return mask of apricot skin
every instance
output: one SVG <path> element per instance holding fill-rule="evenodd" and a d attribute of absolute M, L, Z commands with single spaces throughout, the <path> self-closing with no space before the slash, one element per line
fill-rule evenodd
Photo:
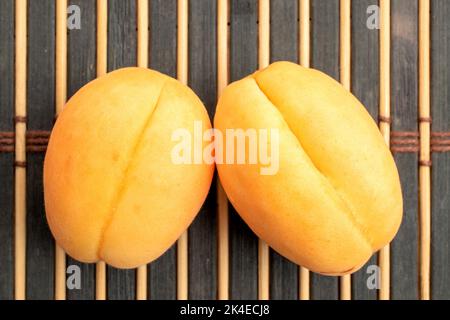
<path fill-rule="evenodd" d="M 152 70 L 141 68 L 125 68 L 110 73 L 87 84 L 71 98 L 58 118 L 52 131 L 44 163 L 44 187 L 46 214 L 49 226 L 58 244 L 72 257 L 83 262 L 96 262 L 102 260 L 117 268 L 133 268 L 156 259 L 172 245 L 187 228 L 198 212 L 207 195 L 213 175 L 214 164 L 173 164 L 171 153 L 174 143 L 171 139 L 172 132 L 179 127 L 193 131 L 194 121 L 200 121 L 205 129 L 211 128 L 209 117 L 202 103 L 191 90 L 174 79 Z"/>
<path fill-rule="evenodd" d="M 261 165 L 249 164 L 240 165 L 226 164 L 217 164 L 220 180 L 231 202 L 241 216 L 254 232 L 274 249 L 290 260 L 315 272 L 330 275 L 342 275 L 351 273 L 362 267 L 372 254 L 390 242 L 396 234 L 402 220 L 402 195 L 398 173 L 392 156 L 377 126 L 361 103 L 335 80 L 316 70 L 304 68 L 290 62 L 277 62 L 268 67 L 230 85 L 224 91 L 219 100 L 214 121 L 215 128 L 223 131 L 234 128 L 279 129 L 279 171 L 273 175 L 260 175 Z"/>

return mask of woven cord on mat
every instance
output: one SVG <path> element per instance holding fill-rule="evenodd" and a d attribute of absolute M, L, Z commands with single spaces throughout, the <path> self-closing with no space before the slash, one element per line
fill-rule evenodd
<path fill-rule="evenodd" d="M 26 150 L 29 152 L 45 152 L 46 150 L 50 134 L 50 131 L 35 130 L 33 131 L 27 131 L 26 136 Z M 0 153 L 14 152 L 15 144 L 15 135 L 13 131 L 9 131 L 5 132 L 0 132 Z"/>
<path fill-rule="evenodd" d="M 393 153 L 417 153 L 420 149 L 419 133 L 414 131 L 393 131 L 391 134 L 390 148 Z M 36 130 L 29 130 L 26 135 L 26 148 L 28 152 L 45 152 L 47 147 L 48 142 L 50 135 L 50 131 Z M 431 151 L 437 153 L 450 152 L 450 132 L 431 132 Z M 0 152 L 3 153 L 14 152 L 14 142 L 15 136 L 13 131 L 4 131 L 0 133 Z"/>

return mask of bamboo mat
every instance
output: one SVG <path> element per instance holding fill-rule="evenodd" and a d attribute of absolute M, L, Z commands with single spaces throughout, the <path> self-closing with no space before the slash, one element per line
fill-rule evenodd
<path fill-rule="evenodd" d="M 450 124 L 450 73 L 448 66 L 450 62 L 450 2 L 446 0 L 211 0 L 45 0 L 39 1 L 1 0 L 0 8 L 0 174 L 3 184 L 0 195 L 0 299 L 357 299 L 450 299 Z M 118 270 L 101 263 L 94 265 L 82 264 L 68 257 L 54 242 L 46 225 L 42 189 L 42 163 L 51 128 L 66 100 L 87 82 L 109 71 L 126 66 L 148 66 L 172 76 L 189 85 L 201 97 L 212 119 L 218 96 L 228 83 L 239 79 L 276 60 L 288 60 L 319 69 L 333 77 L 360 99 L 376 121 L 397 162 L 404 195 L 404 220 L 395 240 L 372 257 L 364 267 L 353 275 L 337 278 L 317 275 L 286 260 L 253 235 L 229 203 L 217 177 L 213 181 L 210 193 L 194 223 L 159 260 L 135 270 Z M 66 266 L 79 265 L 82 278 L 80 290 L 66 290 Z M 70 4 L 78 6 L 81 14 L 81 29 L 66 30 L 67 8 Z M 367 287 L 371 267 L 379 267 L 381 278 L 378 290 Z M 369 28 L 367 22 L 374 10 L 379 10 L 379 28 Z"/>

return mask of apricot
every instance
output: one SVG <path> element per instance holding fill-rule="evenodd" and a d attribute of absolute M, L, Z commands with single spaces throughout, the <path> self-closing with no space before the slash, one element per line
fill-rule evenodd
<path fill-rule="evenodd" d="M 261 175 L 262 163 L 217 163 L 220 180 L 229 199 L 243 219 L 256 234 L 282 255 L 294 262 L 316 272 L 328 275 L 342 275 L 351 273 L 363 266 L 373 253 L 389 243 L 396 234 L 402 219 L 402 196 L 398 173 L 392 156 L 377 126 L 363 106 L 355 97 L 337 82 L 322 72 L 286 62 L 277 62 L 264 69 L 231 84 L 225 89 L 218 102 L 214 123 L 214 127 L 224 133 L 227 129 L 277 129 L 279 133 L 279 169 L 271 175 Z M 267 144 L 275 143 L 269 139 Z"/>
<path fill-rule="evenodd" d="M 170 247 L 187 228 L 199 210 L 209 190 L 214 170 L 214 164 L 174 164 L 170 153 L 174 145 L 171 134 L 179 128 L 193 132 L 195 122 L 200 122 L 205 130 L 212 127 L 207 112 L 198 97 L 187 87 L 176 80 L 152 70 L 141 68 L 125 68 L 110 73 L 88 83 L 71 98 L 59 116 L 52 131 L 44 163 L 44 190 L 46 214 L 49 226 L 58 244 L 72 257 L 83 262 L 96 262 L 101 260 L 117 268 L 133 268 L 154 260 Z"/>

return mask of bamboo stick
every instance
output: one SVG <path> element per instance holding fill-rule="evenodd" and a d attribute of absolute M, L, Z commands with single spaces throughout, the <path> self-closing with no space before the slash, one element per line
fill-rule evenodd
<path fill-rule="evenodd" d="M 149 11 L 148 0 L 138 0 L 137 5 L 137 49 L 137 62 L 139 67 L 148 68 L 148 44 L 149 34 L 148 29 Z M 136 300 L 147 300 L 147 265 L 144 265 L 137 268 L 136 277 Z"/>
<path fill-rule="evenodd" d="M 107 11 L 108 7 L 108 0 L 97 0 L 97 76 L 101 76 L 107 73 L 107 23 L 108 15 Z"/>
<path fill-rule="evenodd" d="M 430 238 L 431 230 L 431 225 L 430 174 L 431 161 L 430 156 L 430 129 L 431 125 L 430 110 L 430 0 L 420 0 L 419 3 L 419 108 L 420 124 L 419 128 L 420 138 L 420 158 L 419 181 L 420 186 L 419 190 L 420 218 L 420 296 L 422 300 L 430 300 L 430 248 L 431 242 Z"/>
<path fill-rule="evenodd" d="M 177 74 L 178 80 L 185 84 L 188 82 L 188 0 L 178 0 L 177 8 L 178 14 L 177 50 Z M 187 300 L 188 296 L 188 231 L 185 231 L 178 240 L 177 245 L 177 299 L 182 300 Z"/>
<path fill-rule="evenodd" d="M 258 12 L 259 16 L 259 31 L 258 29 L 259 37 L 258 60 L 258 65 L 260 69 L 264 68 L 268 66 L 270 62 L 270 0 L 259 0 Z"/>
<path fill-rule="evenodd" d="M 380 121 L 380 130 L 388 147 L 390 144 L 390 121 L 385 121 L 390 118 L 390 0 L 380 0 L 380 107 L 379 111 L 380 119 L 384 119 L 384 121 Z M 390 249 L 389 245 L 387 245 L 379 251 L 379 262 L 381 274 L 381 284 L 379 294 L 379 299 L 384 300 L 388 300 L 390 297 Z"/>
<path fill-rule="evenodd" d="M 351 91 L 351 25 L 351 0 L 340 0 L 340 82 L 347 90 Z"/>
<path fill-rule="evenodd" d="M 26 114 L 26 96 L 27 44 L 27 0 L 17 0 L 15 8 L 15 139 L 15 238 L 15 300 L 22 300 L 26 299 Z"/>
<path fill-rule="evenodd" d="M 228 210 L 228 199 L 222 187 L 219 179 L 217 179 L 217 185 L 218 219 L 218 300 L 229 300 L 229 233 Z M 229 80 L 228 67 L 228 20 L 229 16 L 228 5 L 228 0 L 218 0 L 218 11 L 217 42 L 218 50 L 217 54 L 218 68 L 218 95 L 220 96 L 224 89 L 227 85 Z"/>
<path fill-rule="evenodd" d="M 268 66 L 270 62 L 270 0 L 259 0 L 259 37 L 258 60 L 259 69 L 262 69 Z M 269 300 L 269 266 L 270 262 L 269 251 L 269 246 L 261 239 L 259 239 L 258 244 L 258 300 Z"/>
<path fill-rule="evenodd" d="M 55 88 L 56 104 L 56 116 L 58 116 L 65 104 L 67 97 L 67 0 L 58 0 L 56 3 L 56 84 Z M 55 300 L 66 300 L 66 255 L 62 248 L 55 243 Z"/>
<path fill-rule="evenodd" d="M 138 66 L 147 68 L 148 66 L 149 35 L 148 29 L 149 25 L 149 4 L 148 0 L 138 0 L 137 5 L 137 44 L 138 48 L 137 57 L 137 62 Z"/>
<path fill-rule="evenodd" d="M 299 59 L 300 63 L 303 67 L 310 67 L 310 0 L 299 0 L 299 13 L 300 21 L 299 25 L 300 29 L 299 35 L 300 39 L 299 38 L 300 47 L 299 51 L 300 55 Z M 302 300 L 310 300 L 310 275 L 309 270 L 301 266 L 299 269 L 300 278 L 299 276 L 299 298 Z"/>
<path fill-rule="evenodd" d="M 347 90 L 351 91 L 351 0 L 340 0 L 340 82 Z M 351 300 L 351 275 L 345 275 L 340 278 L 340 296 L 341 300 Z"/>
<path fill-rule="evenodd" d="M 97 76 L 101 76 L 107 73 L 107 7 L 108 5 L 107 0 L 97 0 Z M 106 266 L 105 262 L 101 261 L 96 264 L 96 300 L 105 300 L 107 295 L 106 292 Z"/>

